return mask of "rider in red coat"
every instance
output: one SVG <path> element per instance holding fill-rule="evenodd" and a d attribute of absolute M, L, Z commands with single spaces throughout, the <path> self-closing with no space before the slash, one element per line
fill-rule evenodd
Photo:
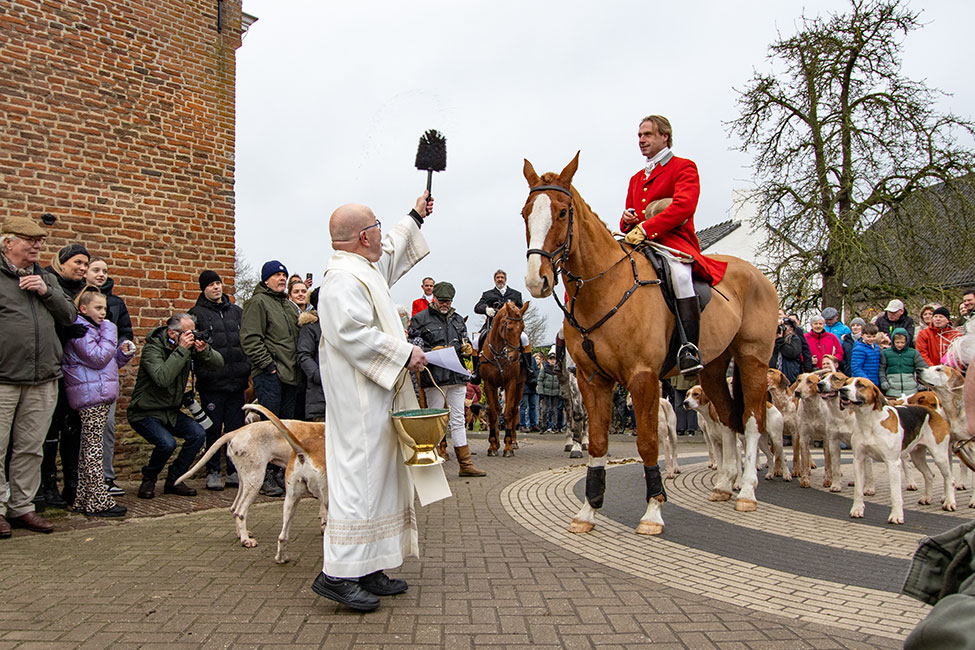
<path fill-rule="evenodd" d="M 638 133 L 640 150 L 649 159 L 646 168 L 638 172 L 630 179 L 626 200 L 626 208 L 621 218 L 620 229 L 627 233 L 626 241 L 636 245 L 646 238 L 674 250 L 677 254 L 664 257 L 670 267 L 673 287 L 677 300 L 678 325 L 682 340 L 677 365 L 682 375 L 700 371 L 702 366 L 697 343 L 699 331 L 700 310 L 692 285 L 691 270 L 713 285 L 721 281 L 728 264 L 703 256 L 693 222 L 700 192 L 700 184 L 696 166 L 691 160 L 675 157 L 670 150 L 672 143 L 672 127 L 665 117 L 652 115 L 642 119 Z M 662 198 L 672 200 L 663 210 L 647 214 L 646 209 Z M 682 255 L 692 262 L 692 269 L 681 260 Z"/>

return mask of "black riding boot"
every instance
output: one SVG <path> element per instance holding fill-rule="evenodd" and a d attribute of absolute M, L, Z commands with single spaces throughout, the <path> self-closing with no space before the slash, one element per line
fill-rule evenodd
<path fill-rule="evenodd" d="M 696 373 L 703 369 L 700 353 L 697 345 L 699 338 L 700 314 L 700 307 L 697 297 L 676 299 L 677 311 L 677 322 L 682 344 L 677 355 L 677 364 L 679 372 L 683 375 Z"/>
<path fill-rule="evenodd" d="M 563 372 L 565 363 L 565 341 L 556 336 L 555 343 L 555 351 L 556 359 L 555 370 L 557 374 L 561 374 Z"/>
<path fill-rule="evenodd" d="M 530 352 L 521 352 L 521 363 L 525 373 L 526 381 L 530 382 L 536 380 L 536 375 L 532 369 L 532 361 Z"/>
<path fill-rule="evenodd" d="M 479 384 L 481 380 L 479 376 L 479 354 L 475 354 L 471 356 L 472 360 L 472 375 L 470 379 L 469 378 L 469 383 L 475 384 Z"/>

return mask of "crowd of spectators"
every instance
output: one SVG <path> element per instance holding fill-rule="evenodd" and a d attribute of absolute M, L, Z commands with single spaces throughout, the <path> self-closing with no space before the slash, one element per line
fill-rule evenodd
<path fill-rule="evenodd" d="M 944 362 L 951 342 L 963 334 L 975 311 L 975 288 L 965 291 L 954 319 L 949 308 L 936 302 L 925 303 L 919 311 L 917 324 L 908 313 L 902 300 L 892 298 L 882 310 L 868 322 L 861 317 L 852 317 L 846 325 L 836 307 L 828 307 L 808 318 L 808 332 L 802 327 L 798 315 L 781 312 L 770 367 L 779 369 L 793 382 L 801 373 L 821 369 L 825 360 L 830 359 L 845 375 L 868 378 L 880 387 L 887 396 L 898 397 L 914 394 L 919 388 L 918 378 L 921 370 Z"/>

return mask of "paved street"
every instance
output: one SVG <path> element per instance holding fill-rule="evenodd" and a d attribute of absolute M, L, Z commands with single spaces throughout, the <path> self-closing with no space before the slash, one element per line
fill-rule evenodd
<path fill-rule="evenodd" d="M 490 473 L 485 479 L 457 479 L 454 458 L 446 466 L 454 498 L 418 510 L 421 555 L 391 574 L 409 580 L 409 592 L 387 599 L 374 614 L 353 614 L 315 595 L 309 587 L 322 562 L 315 501 L 303 500 L 292 533 L 289 564 L 273 563 L 282 501 L 263 498 L 251 509 L 250 528 L 261 545 L 250 550 L 239 547 L 228 510 L 234 490 L 191 498 L 160 497 L 148 503 L 134 499 L 135 483 L 125 484 L 132 516 L 121 522 L 92 521 L 74 514 L 55 519 L 59 530 L 48 536 L 15 530 L 13 538 L 0 543 L 0 649 L 79 648 L 491 648 L 896 648 L 928 608 L 897 594 L 913 550 L 922 535 L 938 533 L 973 517 L 964 492 L 956 514 L 916 505 L 916 493 L 905 493 L 906 526 L 887 526 L 886 485 L 877 471 L 877 495 L 868 501 L 866 520 L 847 519 L 852 487 L 837 495 L 776 480 L 760 483 L 756 513 L 735 514 L 732 503 L 708 503 L 712 474 L 701 442 L 681 442 L 682 474 L 666 482 L 665 531 L 659 538 L 638 537 L 633 531 L 645 507 L 641 466 L 624 460 L 636 454 L 632 436 L 613 437 L 606 499 L 593 533 L 574 536 L 565 531 L 584 490 L 584 466 L 568 460 L 561 436 L 524 435 L 516 458 L 486 458 L 484 434 L 472 434 L 476 464 Z M 813 485 L 823 482 L 820 468 Z"/>

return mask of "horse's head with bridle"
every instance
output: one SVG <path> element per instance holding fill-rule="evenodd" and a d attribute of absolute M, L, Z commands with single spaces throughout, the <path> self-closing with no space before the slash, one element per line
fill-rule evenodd
<path fill-rule="evenodd" d="M 529 185 L 529 195 L 522 212 L 526 225 L 526 234 L 528 245 L 527 257 L 526 286 L 532 295 L 537 298 L 547 297 L 551 294 L 558 280 L 558 273 L 568 259 L 573 243 L 572 225 L 574 212 L 571 182 L 578 167 L 579 152 L 560 174 L 546 173 L 540 177 L 526 158 L 524 164 L 524 175 Z"/>
<path fill-rule="evenodd" d="M 497 337 L 492 346 L 497 356 L 506 356 L 507 350 L 521 350 L 521 335 L 524 330 L 524 320 L 523 315 L 530 303 L 526 301 L 520 309 L 511 301 L 507 301 L 495 314 L 492 326 L 492 333 Z"/>

